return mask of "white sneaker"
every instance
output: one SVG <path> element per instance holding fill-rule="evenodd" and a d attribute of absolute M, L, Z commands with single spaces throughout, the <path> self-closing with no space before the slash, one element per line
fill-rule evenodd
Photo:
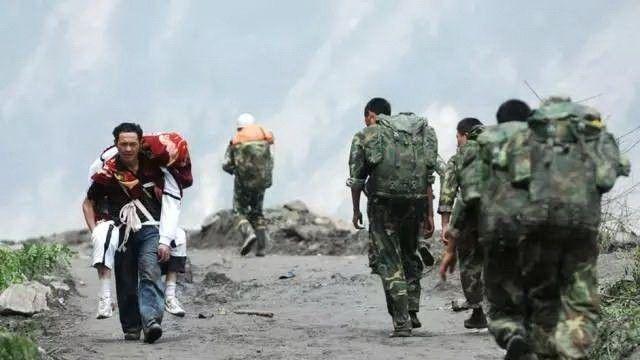
<path fill-rule="evenodd" d="M 184 317 L 186 313 L 184 309 L 182 307 L 177 297 L 171 296 L 173 297 L 167 297 L 165 300 L 165 311 L 166 311 L 171 314 L 180 317 Z"/>
<path fill-rule="evenodd" d="M 110 297 L 100 297 L 99 300 L 98 307 L 98 311 L 96 317 L 98 319 L 104 319 L 112 317 L 113 313 L 113 308 L 112 301 Z"/>

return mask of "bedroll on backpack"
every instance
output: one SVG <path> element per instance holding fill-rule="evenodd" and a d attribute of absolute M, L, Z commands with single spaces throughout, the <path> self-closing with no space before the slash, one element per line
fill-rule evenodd
<path fill-rule="evenodd" d="M 508 165 L 511 179 L 516 186 L 527 186 L 529 191 L 529 204 L 522 213 L 522 222 L 535 225 L 568 226 L 588 227 L 595 230 L 599 226 L 601 211 L 601 195 L 609 191 L 615 183 L 617 177 L 628 174 L 628 167 L 621 157 L 618 146 L 613 136 L 605 130 L 597 111 L 586 106 L 574 103 L 567 99 L 554 98 L 545 102 L 528 120 L 529 130 L 514 138 L 509 146 Z"/>
<path fill-rule="evenodd" d="M 364 144 L 367 160 L 373 167 L 368 186 L 368 192 L 376 196 L 391 198 L 418 199 L 426 197 L 426 190 L 429 183 L 429 179 L 437 165 L 437 141 L 434 129 L 429 127 L 426 119 L 412 114 L 404 114 L 392 116 L 378 115 L 377 124 L 364 130 L 374 132 L 376 136 L 366 137 L 370 139 Z"/>
<path fill-rule="evenodd" d="M 259 190 L 263 190 L 271 187 L 272 183 L 273 160 L 268 141 L 252 141 L 233 145 L 235 168 L 234 173 L 238 182 L 244 187 L 248 189 Z"/>

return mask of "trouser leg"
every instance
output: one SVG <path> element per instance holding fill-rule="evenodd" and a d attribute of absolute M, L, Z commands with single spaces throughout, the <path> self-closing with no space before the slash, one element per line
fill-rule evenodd
<path fill-rule="evenodd" d="M 135 244 L 134 239 L 130 239 L 127 244 L 125 251 L 119 251 L 115 253 L 114 268 L 119 317 L 123 332 L 127 333 L 140 331 L 142 327 L 142 320 L 141 322 L 138 300 L 138 266 L 136 257 Z M 121 232 L 123 237 L 125 232 Z"/>
<path fill-rule="evenodd" d="M 597 258 L 598 254 L 597 235 L 591 232 L 575 233 L 569 238 L 563 252 L 563 259 L 560 273 L 562 277 L 561 290 L 561 310 L 555 334 L 555 341 L 558 354 L 567 359 L 586 359 L 590 348 L 596 340 L 597 332 L 597 323 L 600 311 L 600 299 L 598 291 L 597 270 Z"/>
<path fill-rule="evenodd" d="M 159 237 L 158 229 L 153 226 L 144 226 L 141 230 L 136 233 L 137 247 L 137 263 L 139 275 L 139 283 L 138 294 L 140 313 L 142 323 L 145 328 L 154 323 L 161 324 L 164 312 L 164 287 L 161 276 L 160 264 L 158 263 L 157 256 Z"/>
<path fill-rule="evenodd" d="M 476 229 L 465 229 L 461 234 L 461 240 L 457 249 L 457 253 L 459 262 L 461 283 L 465 297 L 469 305 L 475 308 L 480 307 L 483 300 L 483 289 L 482 272 L 484 260 L 484 256 L 482 247 L 478 241 L 478 234 Z"/>
<path fill-rule="evenodd" d="M 512 337 L 518 335 L 526 338 L 527 334 L 525 326 L 526 309 L 525 302 L 525 293 L 518 263 L 518 248 L 514 246 L 506 247 L 492 241 L 485 244 L 485 260 L 483 273 L 486 298 L 489 306 L 488 310 L 489 320 L 489 330 L 500 347 L 505 348 Z"/>
<path fill-rule="evenodd" d="M 376 254 L 376 261 L 374 270 L 381 278 L 389 309 L 393 320 L 394 328 L 398 330 L 412 329 L 409 315 L 408 292 L 408 288 L 404 268 L 402 263 L 398 232 L 398 225 L 395 217 L 394 210 L 388 205 L 375 204 L 370 207 L 370 211 L 373 216 L 370 220 L 372 230 L 370 234 L 371 240 L 371 244 Z"/>

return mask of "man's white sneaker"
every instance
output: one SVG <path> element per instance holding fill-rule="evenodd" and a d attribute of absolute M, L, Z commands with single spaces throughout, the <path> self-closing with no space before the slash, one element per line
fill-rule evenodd
<path fill-rule="evenodd" d="M 98 307 L 98 311 L 96 317 L 98 319 L 104 319 L 112 317 L 113 313 L 113 308 L 112 301 L 110 297 L 101 297 L 99 298 Z"/>
<path fill-rule="evenodd" d="M 186 313 L 184 309 L 182 307 L 177 297 L 167 297 L 165 300 L 165 310 L 169 313 L 176 316 L 180 317 L 184 317 Z"/>

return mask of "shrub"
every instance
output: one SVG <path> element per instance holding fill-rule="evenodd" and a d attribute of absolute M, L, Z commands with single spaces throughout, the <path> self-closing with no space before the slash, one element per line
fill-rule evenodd
<path fill-rule="evenodd" d="M 21 336 L 0 332 L 0 360 L 12 360 L 16 359 L 35 360 L 40 358 L 37 346 L 29 338 Z"/>
<path fill-rule="evenodd" d="M 12 284 L 36 278 L 44 275 L 56 269 L 69 264 L 70 257 L 72 252 L 67 246 L 58 244 L 28 244 L 18 251 L 0 247 L 0 292 Z"/>
<path fill-rule="evenodd" d="M 605 360 L 623 359 L 631 355 L 636 349 L 640 348 L 640 248 L 635 251 L 633 265 L 627 269 L 627 273 L 631 279 L 620 280 L 609 287 L 602 296 L 602 319 L 599 325 L 598 333 L 598 340 L 594 347 L 590 358 Z"/>

